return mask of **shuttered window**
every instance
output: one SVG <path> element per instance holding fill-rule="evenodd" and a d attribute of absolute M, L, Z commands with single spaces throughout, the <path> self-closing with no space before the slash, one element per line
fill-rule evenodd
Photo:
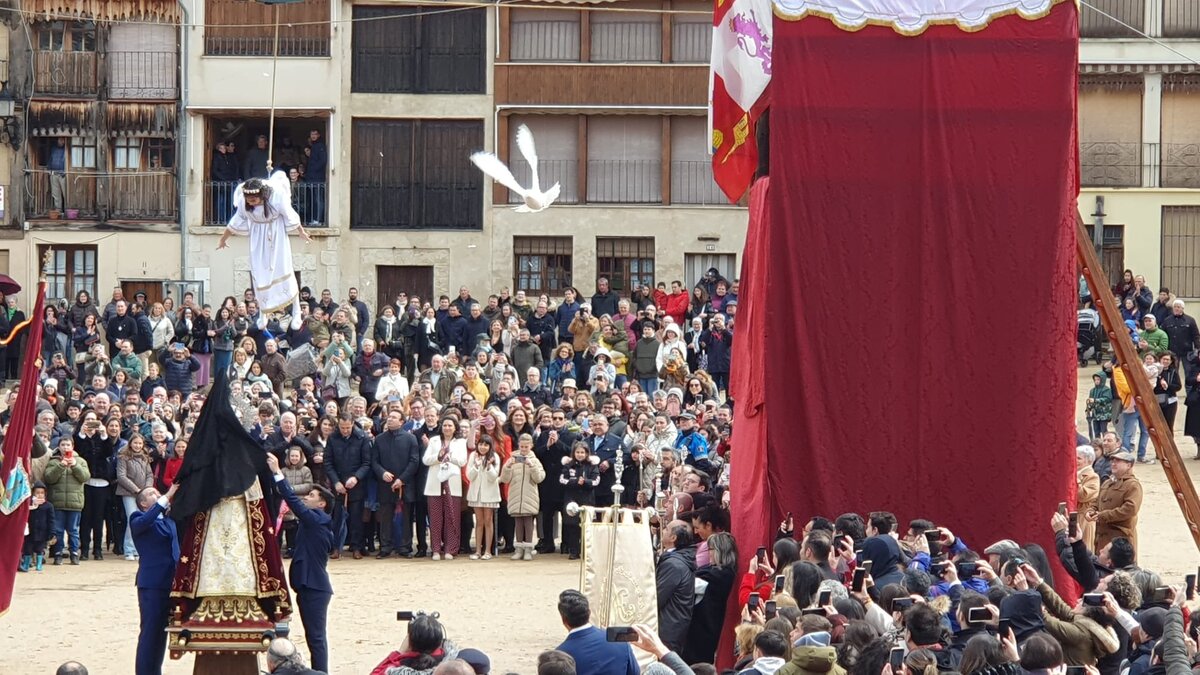
<path fill-rule="evenodd" d="M 111 99 L 174 99 L 177 95 L 177 43 L 175 26 L 165 24 L 143 23 L 114 23 L 110 30 L 106 52 L 106 63 L 109 74 L 108 83 Z"/>
<path fill-rule="evenodd" d="M 522 124 L 527 125 L 535 139 L 538 158 L 539 185 L 544 191 L 557 182 L 561 186 L 557 203 L 572 204 L 579 202 L 578 165 L 578 140 L 579 118 L 575 116 L 533 115 L 514 116 L 510 118 L 508 127 L 510 139 L 509 145 L 508 164 L 518 182 L 523 186 L 531 184 L 531 173 L 530 166 L 521 153 L 515 141 L 517 130 Z M 510 190 L 509 203 L 519 203 L 520 197 Z"/>
<path fill-rule="evenodd" d="M 580 12 L 575 10 L 552 10 L 521 8 L 510 9 L 510 60 L 515 61 L 556 61 L 571 62 L 580 60 Z"/>
<path fill-rule="evenodd" d="M 679 204 L 724 204 L 729 203 L 714 181 L 712 170 L 712 160 L 708 153 L 711 142 L 707 130 L 707 120 L 703 117 L 687 117 L 679 116 L 671 119 L 671 202 Z"/>
<path fill-rule="evenodd" d="M 469 155 L 483 146 L 483 121 L 433 120 L 357 120 L 353 121 L 351 189 L 352 228 L 477 230 L 482 228 L 482 175 L 469 161 Z"/>
<path fill-rule="evenodd" d="M 671 40 L 672 62 L 679 63 L 709 63 L 713 36 L 712 9 L 712 2 L 696 2 L 680 0 L 672 4 L 672 9 L 681 13 L 671 14 Z"/>
<path fill-rule="evenodd" d="M 591 116 L 588 121 L 588 136 L 587 201 L 595 203 L 661 203 L 662 139 L 662 121 L 660 117 L 644 116 Z"/>
<path fill-rule="evenodd" d="M 611 289 L 622 294 L 629 294 L 635 286 L 654 286 L 655 248 L 653 237 L 614 237 L 610 238 L 598 237 L 596 241 L 597 269 L 597 277 L 605 277 L 609 279 Z"/>
<path fill-rule="evenodd" d="M 486 9 L 473 9 L 448 12 L 444 8 L 355 6 L 352 36 L 352 91 L 368 93 L 435 93 L 458 94 L 485 93 L 485 73 Z"/>
<path fill-rule="evenodd" d="M 1162 286 L 1168 287 L 1176 296 L 1191 298 L 1200 297 L 1200 206 L 1163 206 L 1162 211 Z"/>
<path fill-rule="evenodd" d="M 592 62 L 654 62 L 662 60 L 662 20 L 658 13 L 598 11 L 590 14 L 591 37 L 590 52 Z M 634 3 L 622 3 L 623 6 Z"/>

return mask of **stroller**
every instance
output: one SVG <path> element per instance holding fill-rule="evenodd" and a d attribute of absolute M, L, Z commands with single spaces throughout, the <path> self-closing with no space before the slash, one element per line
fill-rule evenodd
<path fill-rule="evenodd" d="M 1102 333 L 1099 326 L 1099 316 L 1095 309 L 1086 308 L 1077 311 L 1077 356 L 1080 366 L 1086 366 L 1089 359 L 1093 359 L 1098 366 L 1102 361 L 1102 348 L 1101 341 Z"/>

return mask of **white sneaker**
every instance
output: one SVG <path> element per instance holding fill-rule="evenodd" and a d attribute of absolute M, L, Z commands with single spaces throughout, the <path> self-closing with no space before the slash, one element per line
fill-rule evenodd
<path fill-rule="evenodd" d="M 455 557 L 451 554 L 447 553 L 445 556 L 445 559 L 448 560 L 453 560 L 454 558 Z"/>
<path fill-rule="evenodd" d="M 125 560 L 130 561 L 135 561 L 136 559 L 134 555 L 132 554 L 126 554 L 124 557 Z"/>
<path fill-rule="evenodd" d="M 441 560 L 441 556 L 439 553 L 435 552 L 431 554 L 431 559 L 435 561 L 439 561 Z"/>
<path fill-rule="evenodd" d="M 469 557 L 470 560 L 476 560 L 480 559 L 480 555 L 477 553 L 472 553 Z"/>

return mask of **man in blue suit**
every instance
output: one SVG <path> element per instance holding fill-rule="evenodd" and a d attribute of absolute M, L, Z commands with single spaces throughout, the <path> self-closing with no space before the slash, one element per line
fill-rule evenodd
<path fill-rule="evenodd" d="M 136 653 L 136 675 L 160 675 L 166 648 L 171 587 L 180 553 L 176 522 L 165 515 L 179 485 L 174 483 L 164 496 L 152 487 L 141 491 L 137 497 L 138 511 L 130 515 L 129 526 L 134 543 L 140 556 L 140 561 L 136 579 L 140 616 L 140 630 Z"/>
<path fill-rule="evenodd" d="M 296 594 L 297 604 L 310 653 L 313 670 L 328 672 L 328 643 L 326 634 L 327 612 L 333 591 L 326 568 L 329 556 L 335 545 L 331 514 L 334 501 L 332 493 L 324 487 L 315 486 L 302 498 L 297 496 L 280 471 L 278 460 L 273 454 L 267 453 L 267 462 L 281 495 L 297 518 L 296 545 L 289 571 L 290 584 Z"/>
<path fill-rule="evenodd" d="M 640 667 L 628 643 L 607 642 L 606 632 L 590 624 L 590 607 L 587 598 L 577 590 L 566 590 L 559 595 L 558 608 L 563 623 L 569 632 L 567 638 L 557 649 L 570 655 L 576 660 L 576 675 L 639 675 Z"/>

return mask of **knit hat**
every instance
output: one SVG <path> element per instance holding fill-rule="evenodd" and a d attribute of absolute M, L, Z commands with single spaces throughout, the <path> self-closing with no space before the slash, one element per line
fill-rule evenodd
<path fill-rule="evenodd" d="M 469 664 L 477 675 L 488 675 L 491 669 L 491 665 L 489 657 L 481 651 L 473 648 L 468 648 L 458 652 L 457 657 Z"/>
<path fill-rule="evenodd" d="M 47 378 L 42 386 L 48 387 L 52 387 L 56 392 L 58 389 L 58 380 L 55 378 Z"/>
<path fill-rule="evenodd" d="M 668 390 L 667 395 L 669 399 L 670 396 L 674 396 L 678 398 L 681 402 L 683 398 L 683 393 L 681 389 L 677 387 L 673 387 Z"/>
<path fill-rule="evenodd" d="M 1137 619 L 1142 629 L 1151 639 L 1156 640 L 1161 638 L 1163 634 L 1167 610 L 1161 607 L 1152 607 L 1138 613 Z"/>
<path fill-rule="evenodd" d="M 801 636 L 794 644 L 794 646 L 801 647 L 829 647 L 831 640 L 831 636 L 829 632 L 825 631 L 818 631 L 820 632 L 807 633 Z"/>

